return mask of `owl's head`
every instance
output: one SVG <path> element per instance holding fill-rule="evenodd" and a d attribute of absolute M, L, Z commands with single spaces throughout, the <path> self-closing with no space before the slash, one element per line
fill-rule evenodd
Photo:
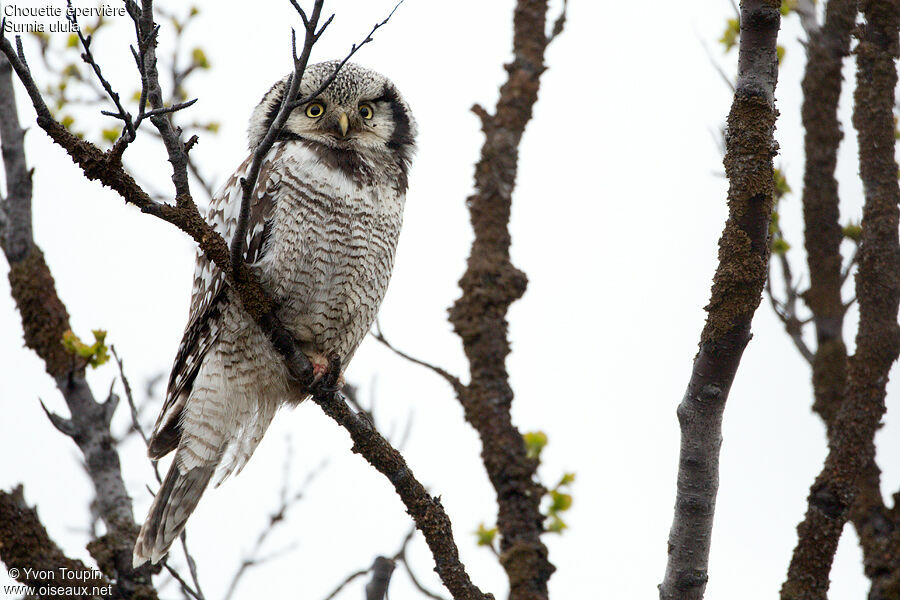
<path fill-rule="evenodd" d="M 334 151 L 367 154 L 386 152 L 394 157 L 405 172 L 415 148 L 416 125 L 409 107 L 392 82 L 380 74 L 348 61 L 340 70 L 333 82 L 322 92 L 309 102 L 294 109 L 288 118 L 282 132 L 282 139 L 294 139 L 319 144 Z M 270 89 L 253 112 L 248 130 L 249 146 L 252 151 L 259 144 L 278 113 L 288 78 L 284 77 Z M 301 82 L 298 97 L 308 97 L 333 73 L 340 61 L 328 61 L 308 66 Z"/>

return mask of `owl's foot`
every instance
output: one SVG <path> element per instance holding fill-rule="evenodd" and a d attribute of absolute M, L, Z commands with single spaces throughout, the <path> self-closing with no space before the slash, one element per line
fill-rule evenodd
<path fill-rule="evenodd" d="M 325 357 L 322 355 L 315 355 L 313 362 L 315 377 L 311 390 L 314 395 L 325 393 L 333 393 L 338 391 L 344 386 L 344 380 L 341 374 L 341 360 L 336 354 L 332 354 L 329 358 L 325 359 L 324 366 L 319 359 Z"/>
<path fill-rule="evenodd" d="M 317 382 L 324 375 L 328 372 L 329 364 L 328 358 L 320 354 L 315 354 L 309 357 L 313 367 L 313 383 Z"/>

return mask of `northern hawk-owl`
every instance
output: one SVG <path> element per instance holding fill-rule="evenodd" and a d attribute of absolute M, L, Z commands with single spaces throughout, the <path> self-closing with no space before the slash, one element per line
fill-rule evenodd
<path fill-rule="evenodd" d="M 252 198 L 246 244 L 246 260 L 278 304 L 277 315 L 300 343 L 319 377 L 327 368 L 329 355 L 335 353 L 345 367 L 371 326 L 388 285 L 401 223 L 416 127 L 408 105 L 388 78 L 348 62 L 321 95 L 293 110 L 277 140 L 264 159 Z M 173 462 L 154 500 L 135 544 L 134 565 L 161 560 L 179 534 L 213 476 L 217 484 L 244 468 L 281 404 L 296 404 L 307 395 L 289 375 L 282 359 L 257 325 L 248 317 L 223 274 L 203 253 L 198 254 L 188 323 L 169 379 L 167 395 L 148 448 L 154 460 L 176 450 Z M 210 202 L 207 219 L 229 244 L 236 228 L 242 193 L 240 180 L 249 170 L 253 153 L 278 113 L 288 77 L 271 87 L 252 114 L 248 130 L 250 155 Z M 337 60 L 308 66 L 301 82 L 299 97 L 311 95 L 335 71 Z"/>

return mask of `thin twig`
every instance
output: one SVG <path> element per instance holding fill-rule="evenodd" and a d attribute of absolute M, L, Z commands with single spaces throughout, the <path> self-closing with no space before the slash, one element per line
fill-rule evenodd
<path fill-rule="evenodd" d="M 188 548 L 186 538 L 186 530 L 182 530 L 180 537 L 180 540 L 183 551 L 194 586 L 196 592 L 201 600 L 205 600 L 205 597 L 200 586 L 196 562 Z"/>
<path fill-rule="evenodd" d="M 404 539 L 399 550 L 393 557 L 394 561 L 403 564 L 408 576 L 415 587 L 425 596 L 434 600 L 446 600 L 443 597 L 430 591 L 421 584 L 415 575 L 407 559 L 406 552 L 408 546 L 414 536 L 416 529 L 412 528 Z"/>
<path fill-rule="evenodd" d="M 380 323 L 376 320 L 375 330 L 372 334 L 375 339 L 399 356 L 415 364 L 419 365 L 428 369 L 435 373 L 448 382 L 457 394 L 461 393 L 465 387 L 457 377 L 444 369 L 420 359 L 418 359 L 398 349 L 389 342 L 384 335 L 380 326 Z"/>
<path fill-rule="evenodd" d="M 366 575 L 371 569 L 362 569 L 348 575 L 324 600 L 332 600 L 348 585 L 358 578 Z"/>
<path fill-rule="evenodd" d="M 119 94 L 114 91 L 111 85 L 103 76 L 99 65 L 94 58 L 90 50 L 91 36 L 85 37 L 78 24 L 71 0 L 67 0 L 67 6 L 66 17 L 75 30 L 84 50 L 81 56 L 84 62 L 92 68 L 106 94 L 110 98 L 117 109 L 117 113 L 111 113 L 102 110 L 103 115 L 111 116 L 121 119 L 125 125 L 122 136 L 126 137 L 126 143 L 132 142 L 136 137 L 136 126 L 130 114 L 121 103 Z"/>
<path fill-rule="evenodd" d="M 178 572 L 166 562 L 164 562 L 163 566 L 180 585 L 182 590 L 188 595 L 195 600 L 205 600 L 201 594 L 193 588 L 190 585 L 186 580 L 184 580 Z"/>
<path fill-rule="evenodd" d="M 568 0 L 563 0 L 563 5 L 550 33 L 547 37 L 547 46 L 551 43 L 563 32 L 567 17 Z"/>
<path fill-rule="evenodd" d="M 793 278 L 789 261 L 785 253 L 781 252 L 778 256 L 782 271 L 784 286 L 785 300 L 779 301 L 775 296 L 771 286 L 772 274 L 771 260 L 769 264 L 769 276 L 767 277 L 765 289 L 774 311 L 784 325 L 786 331 L 800 354 L 808 363 L 812 364 L 814 355 L 803 338 L 803 325 L 809 322 L 809 320 L 800 320 L 797 315 L 797 301 L 799 297 L 798 290 L 793 284 Z"/>

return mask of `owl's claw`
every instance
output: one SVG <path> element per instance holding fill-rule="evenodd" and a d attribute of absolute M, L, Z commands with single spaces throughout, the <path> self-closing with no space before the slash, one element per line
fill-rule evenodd
<path fill-rule="evenodd" d="M 314 395 L 327 394 L 331 394 L 340 390 L 343 386 L 344 381 L 341 372 L 341 359 L 335 354 L 330 354 L 328 361 L 324 366 L 319 362 L 314 362 L 314 369 L 317 379 L 312 385 L 311 390 Z M 323 367 L 320 373 L 319 367 Z"/>

